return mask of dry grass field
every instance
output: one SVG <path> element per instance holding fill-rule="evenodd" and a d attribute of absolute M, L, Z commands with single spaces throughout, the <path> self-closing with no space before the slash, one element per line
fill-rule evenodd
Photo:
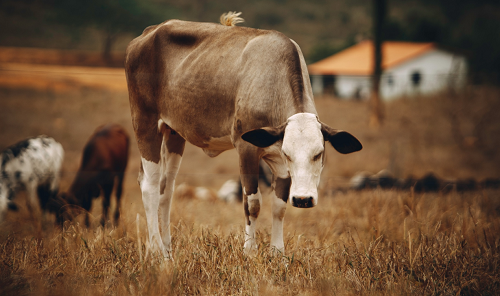
<path fill-rule="evenodd" d="M 430 171 L 443 178 L 472 178 L 500 177 L 500 158 L 497 153 L 500 137 L 498 89 L 470 88 L 460 94 L 401 100 L 386 105 L 384 126 L 377 130 L 367 128 L 368 108 L 366 103 L 340 101 L 330 98 L 318 98 L 316 102 L 321 119 L 331 126 L 349 131 L 358 137 L 364 146 L 362 151 L 349 155 L 341 155 L 327 147 L 327 162 L 322 176 L 319 205 L 311 210 L 288 207 L 285 219 L 285 254 L 275 254 L 269 251 L 271 224 L 271 206 L 268 189 L 263 189 L 264 204 L 258 227 L 258 253 L 254 258 L 243 255 L 244 214 L 242 205 L 192 199 L 178 193 L 173 202 L 172 216 L 173 260 L 166 260 L 149 251 L 145 218 L 139 187 L 136 181 L 140 158 L 133 139 L 125 183 L 120 226 L 98 227 L 101 211 L 100 200 L 95 202 L 92 211 L 93 228 L 85 229 L 80 218 L 60 229 L 53 226 L 54 217 L 32 220 L 23 201 L 24 193 L 18 196 L 19 212 L 9 212 L 7 219 L 0 224 L 0 295 L 172 295 L 176 294 L 243 295 L 496 295 L 500 294 L 500 191 L 482 190 L 460 193 L 417 193 L 378 189 L 360 192 L 344 190 L 350 177 L 359 171 L 375 172 L 388 167 L 399 177 L 414 176 L 419 177 Z M 0 150 L 24 138 L 45 133 L 63 144 L 66 154 L 63 168 L 61 190 L 67 190 L 79 166 L 83 146 L 98 124 L 113 122 L 123 125 L 133 137 L 126 91 L 116 77 L 106 87 L 106 74 L 97 77 L 91 70 L 85 74 L 101 84 L 93 85 L 75 75 L 69 88 L 52 83 L 50 71 L 41 70 L 46 75 L 19 78 L 31 83 L 30 89 L 24 84 L 1 83 L 6 74 L 0 71 Z M 217 190 L 228 178 L 238 179 L 238 165 L 235 151 L 228 151 L 212 159 L 193 146 L 187 145 L 177 182 Z"/>

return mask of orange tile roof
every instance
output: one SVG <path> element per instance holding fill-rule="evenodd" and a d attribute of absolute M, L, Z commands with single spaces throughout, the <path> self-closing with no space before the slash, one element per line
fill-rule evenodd
<path fill-rule="evenodd" d="M 373 43 L 370 41 L 363 41 L 336 54 L 312 64 L 308 66 L 309 73 L 320 75 L 336 75 L 340 74 L 349 75 L 371 75 L 373 71 Z M 393 42 L 383 42 L 382 49 L 383 60 L 382 65 L 382 69 L 388 69 L 414 57 L 418 56 L 435 48 L 435 43 Z"/>

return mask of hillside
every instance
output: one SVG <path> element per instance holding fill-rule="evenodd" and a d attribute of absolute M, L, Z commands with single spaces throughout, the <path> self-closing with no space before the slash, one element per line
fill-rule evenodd
<path fill-rule="evenodd" d="M 92 1 L 81 7 L 94 9 L 83 13 L 78 0 L 64 1 L 68 5 L 61 7 L 57 6 L 58 1 L 5 0 L 0 3 L 0 46 L 55 48 L 61 49 L 123 52 L 129 41 L 141 33 L 145 27 L 173 18 L 195 21 L 217 22 L 221 13 L 229 11 L 241 11 L 246 21 L 243 26 L 281 31 L 299 43 L 308 62 L 313 62 L 332 54 L 363 39 L 370 38 L 372 25 L 372 1 L 324 0 L 303 1 L 297 0 L 249 1 L 237 0 L 233 1 L 223 0 L 212 1 L 200 0 L 148 0 Z M 449 49 L 463 52 L 468 54 L 471 72 L 483 75 L 478 81 L 492 81 L 496 83 L 500 69 L 500 40 L 492 37 L 500 35 L 500 5 L 498 1 L 486 0 L 477 1 L 469 0 L 459 2 L 442 0 L 438 1 L 422 0 L 403 1 L 393 0 L 387 2 L 386 24 L 384 28 L 384 38 L 388 40 L 402 40 L 422 42 L 435 42 Z M 126 11 L 130 14 L 130 19 L 122 14 Z M 74 19 L 68 9 L 73 9 Z"/>

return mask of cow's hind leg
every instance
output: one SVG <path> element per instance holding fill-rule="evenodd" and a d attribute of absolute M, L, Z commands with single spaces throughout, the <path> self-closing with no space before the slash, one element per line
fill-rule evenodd
<path fill-rule="evenodd" d="M 150 247 L 154 250 L 160 250 L 162 245 L 159 228 L 158 219 L 159 197 L 160 164 L 155 162 L 146 160 L 145 158 L 141 157 L 141 166 L 138 179 L 142 194 L 142 199 L 147 221 Z"/>
<path fill-rule="evenodd" d="M 88 229 L 90 226 L 90 212 L 92 200 L 92 197 L 86 197 L 81 202 L 82 207 L 85 211 L 85 224 Z"/>
<path fill-rule="evenodd" d="M 256 231 L 256 224 L 258 216 L 259 215 L 262 202 L 262 196 L 258 187 L 259 169 L 259 158 L 257 148 L 252 146 L 244 144 L 237 148 L 240 158 L 240 174 L 243 191 L 243 202 L 245 214 L 245 235 L 244 252 L 248 255 L 253 255 L 257 250 L 257 244 L 255 235 Z"/>
<path fill-rule="evenodd" d="M 107 176 L 104 179 L 104 181 L 101 185 L 102 190 L 104 195 L 103 198 L 102 203 L 103 213 L 101 219 L 101 225 L 104 226 L 108 220 L 108 215 L 110 206 L 111 196 L 113 188 L 114 182 L 113 177 Z"/>
<path fill-rule="evenodd" d="M 27 200 L 26 199 L 28 209 L 33 220 L 36 224 L 38 221 L 38 217 L 42 216 L 41 215 L 41 210 L 40 203 L 38 195 L 39 187 L 36 181 L 34 180 L 26 184 L 26 188 Z"/>
<path fill-rule="evenodd" d="M 41 211 L 45 211 L 47 203 L 49 200 L 51 196 L 50 187 L 49 189 L 49 184 L 39 184 L 37 188 L 37 192 L 41 209 L 43 210 Z"/>
<path fill-rule="evenodd" d="M 180 135 L 163 125 L 159 127 L 163 136 L 161 147 L 161 160 L 157 163 L 142 158 L 142 171 L 139 176 L 139 180 L 141 188 L 148 226 L 150 245 L 151 243 L 153 249 L 158 248 L 163 251 L 165 256 L 169 256 L 171 248 L 170 229 L 170 209 L 174 186 L 175 179 L 180 165 L 185 144 L 185 140 Z M 162 231 L 160 236 L 160 226 Z"/>
<path fill-rule="evenodd" d="M 51 199 L 55 197 L 55 195 L 52 195 L 52 192 L 50 183 L 44 183 L 46 184 L 41 184 L 37 187 L 37 191 L 41 210 L 42 220 L 41 219 L 42 227 L 48 219 L 47 214 L 48 216 L 48 204 Z"/>
<path fill-rule="evenodd" d="M 185 145 L 185 141 L 179 134 L 172 130 L 168 129 L 167 130 L 164 124 L 161 130 L 163 134 L 163 139 L 161 149 L 161 153 L 160 170 L 161 174 L 160 181 L 160 199 L 159 218 L 162 234 L 163 246 L 165 251 L 170 255 L 171 247 L 170 224 L 170 208 L 174 189 L 175 181 L 180 165 Z"/>
<path fill-rule="evenodd" d="M 123 190 L 123 186 L 124 172 L 122 172 L 117 174 L 116 181 L 117 182 L 116 189 L 116 206 L 114 216 L 114 222 L 117 227 L 120 215 L 122 190 Z"/>

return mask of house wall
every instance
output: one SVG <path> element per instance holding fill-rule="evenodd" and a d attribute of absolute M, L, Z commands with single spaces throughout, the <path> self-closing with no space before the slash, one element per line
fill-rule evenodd
<path fill-rule="evenodd" d="M 389 100 L 404 96 L 424 95 L 433 93 L 450 88 L 459 88 L 464 86 L 466 82 L 467 67 L 465 58 L 439 50 L 434 50 L 390 69 L 384 72 L 381 81 L 381 95 L 384 100 Z M 418 83 L 416 77 L 420 77 Z"/>
<path fill-rule="evenodd" d="M 351 98 L 363 100 L 368 98 L 370 93 L 371 83 L 371 76 L 363 76 L 341 75 L 337 75 L 335 87 L 338 98 L 352 99 Z"/>
<path fill-rule="evenodd" d="M 464 57 L 459 56 L 440 50 L 433 50 L 418 57 L 385 71 L 382 75 L 381 80 L 381 97 L 385 100 L 390 100 L 405 96 L 423 95 L 437 92 L 452 87 L 456 89 L 464 86 L 466 82 L 467 65 Z M 371 76 L 337 75 L 335 81 L 336 95 L 340 98 L 348 99 L 353 98 L 366 99 L 369 97 L 371 85 Z M 315 94 L 323 93 L 320 76 L 316 77 L 312 77 L 313 83 L 313 90 Z"/>

